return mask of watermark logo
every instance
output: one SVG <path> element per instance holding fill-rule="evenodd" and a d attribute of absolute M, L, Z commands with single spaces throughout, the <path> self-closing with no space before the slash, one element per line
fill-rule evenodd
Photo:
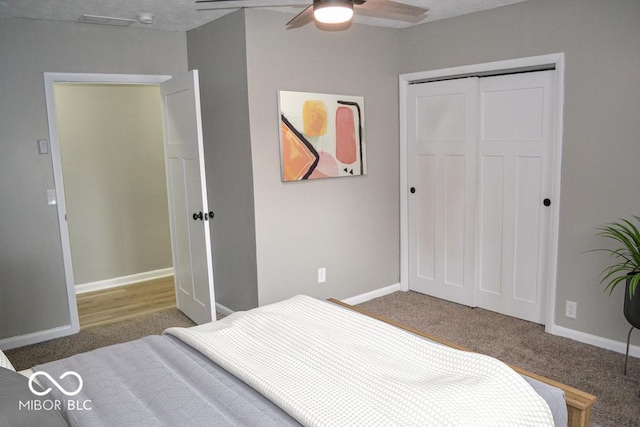
<path fill-rule="evenodd" d="M 67 399 L 63 400 L 55 399 L 32 399 L 25 401 L 19 401 L 19 410 L 38 411 L 43 410 L 47 411 L 54 410 L 58 411 L 62 410 L 73 411 L 87 411 L 92 409 L 91 400 L 75 400 Z M 50 387 L 41 392 L 34 384 L 41 384 L 36 380 L 39 376 L 45 378 L 59 390 L 63 394 L 68 397 L 72 397 L 78 395 L 81 391 L 84 385 L 82 377 L 76 371 L 68 371 L 63 373 L 57 380 L 63 380 L 67 377 L 71 376 L 77 379 L 78 385 L 76 389 L 70 391 L 66 389 L 48 373 L 44 371 L 36 371 L 29 377 L 28 386 L 31 392 L 35 395 L 41 397 L 48 395 L 53 389 Z"/>
<path fill-rule="evenodd" d="M 30 391 L 34 394 L 38 396 L 44 396 L 48 394 L 52 391 L 51 386 L 42 392 L 36 389 L 33 385 L 34 381 L 37 376 L 43 376 L 45 377 L 58 388 L 58 390 L 67 396 L 75 396 L 82 390 L 83 386 L 83 379 L 77 372 L 73 371 L 68 371 L 62 374 L 59 378 L 61 380 L 70 375 L 78 379 L 78 388 L 74 391 L 70 392 L 65 389 L 50 375 L 46 372 L 42 371 L 38 371 L 33 373 L 29 378 L 28 384 Z"/>

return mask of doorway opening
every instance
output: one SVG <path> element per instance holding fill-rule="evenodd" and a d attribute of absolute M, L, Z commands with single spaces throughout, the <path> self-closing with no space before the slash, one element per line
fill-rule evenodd
<path fill-rule="evenodd" d="M 80 329 L 77 294 L 162 277 L 169 277 L 173 275 L 164 160 L 162 112 L 159 84 L 171 78 L 167 76 L 110 75 L 45 73 L 45 84 L 58 212 L 63 252 L 72 334 Z"/>
<path fill-rule="evenodd" d="M 54 89 L 56 83 L 73 83 L 158 85 L 161 94 L 164 159 L 166 174 L 166 189 L 168 204 L 176 303 L 177 308 L 198 324 L 209 322 L 216 319 L 212 252 L 210 227 L 214 214 L 209 207 L 206 179 L 198 70 L 192 70 L 173 76 L 115 75 L 87 74 L 45 73 L 45 90 L 51 147 L 62 247 L 70 320 L 69 328 L 56 336 L 62 336 L 78 332 L 79 326 L 74 276 L 65 199 L 60 146 L 58 139 Z M 141 216 L 155 214 L 144 209 Z"/>

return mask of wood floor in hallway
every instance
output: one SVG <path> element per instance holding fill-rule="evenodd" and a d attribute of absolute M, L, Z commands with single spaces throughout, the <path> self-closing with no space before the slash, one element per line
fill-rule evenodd
<path fill-rule="evenodd" d="M 80 294 L 77 295 L 77 304 L 79 316 L 80 328 L 83 329 L 110 324 L 152 313 L 166 310 L 176 306 L 173 275 L 161 278 L 119 287 Z"/>

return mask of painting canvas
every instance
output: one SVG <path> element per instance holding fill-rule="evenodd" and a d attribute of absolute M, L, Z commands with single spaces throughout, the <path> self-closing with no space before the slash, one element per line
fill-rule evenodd
<path fill-rule="evenodd" d="M 293 181 L 337 177 L 366 175 L 364 124 L 364 97 L 285 91 L 279 91 L 280 141 L 282 181 Z"/>

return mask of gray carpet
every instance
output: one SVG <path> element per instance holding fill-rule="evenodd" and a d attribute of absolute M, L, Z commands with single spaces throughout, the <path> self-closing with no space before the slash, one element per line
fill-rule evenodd
<path fill-rule="evenodd" d="M 40 343 L 5 351 L 4 352 L 17 370 L 27 369 L 36 365 L 68 357 L 72 355 L 110 345 L 134 340 L 145 336 L 161 334 L 164 329 L 174 326 L 189 327 L 195 324 L 179 310 L 175 308 L 169 310 L 143 316 L 133 319 L 105 326 L 82 330 L 77 334 Z"/>
<path fill-rule="evenodd" d="M 369 311 L 437 336 L 449 341 L 498 358 L 507 363 L 515 365 L 578 388 L 598 396 L 593 415 L 593 421 L 603 427 L 616 426 L 640 426 L 640 359 L 630 357 L 627 378 L 622 374 L 624 355 L 544 333 L 543 326 L 477 308 L 473 309 L 413 292 L 398 292 L 358 305 Z M 169 326 L 192 326 L 193 322 L 176 309 L 172 309 L 112 325 L 84 330 L 75 335 L 11 350 L 5 352 L 18 370 L 108 345 L 128 341 L 152 334 L 159 334 Z"/>

